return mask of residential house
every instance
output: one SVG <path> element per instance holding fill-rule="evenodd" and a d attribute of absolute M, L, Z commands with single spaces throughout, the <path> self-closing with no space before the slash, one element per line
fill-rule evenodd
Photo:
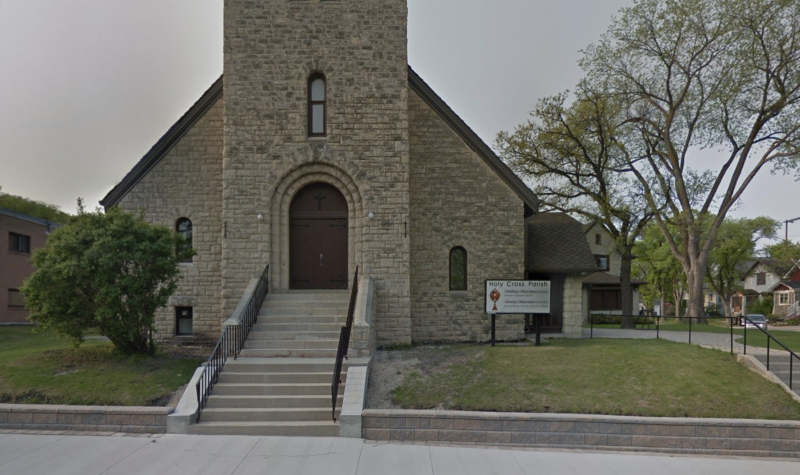
<path fill-rule="evenodd" d="M 607 314 L 618 315 L 622 314 L 622 304 L 620 276 L 621 272 L 621 255 L 615 248 L 614 239 L 605 226 L 598 222 L 586 224 L 583 229 L 585 237 L 597 266 L 600 270 L 584 275 L 582 282 L 583 291 L 582 310 L 584 321 L 588 321 L 589 314 Z M 638 281 L 632 281 L 632 288 L 633 303 L 632 311 L 638 313 L 640 308 L 639 286 L 643 283 Z"/>

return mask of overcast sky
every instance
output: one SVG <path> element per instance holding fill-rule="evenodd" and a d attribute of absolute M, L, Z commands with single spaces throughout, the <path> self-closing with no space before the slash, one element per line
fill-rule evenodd
<path fill-rule="evenodd" d="M 0 0 L 0 185 L 3 191 L 57 204 L 72 213 L 79 195 L 91 206 L 98 202 L 222 73 L 222 0 Z M 409 0 L 409 63 L 458 114 L 491 146 L 498 131 L 512 129 L 524 120 L 539 98 L 570 88 L 580 79 L 579 50 L 598 38 L 616 11 L 630 3 L 626 0 Z M 796 198 L 797 185 L 792 178 L 763 173 L 750 187 L 734 216 L 768 215 L 781 220 L 800 216 Z M 789 233 L 800 239 L 800 222 Z"/>

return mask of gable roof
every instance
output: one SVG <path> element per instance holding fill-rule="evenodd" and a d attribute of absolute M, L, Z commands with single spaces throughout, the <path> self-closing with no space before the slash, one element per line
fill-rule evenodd
<path fill-rule="evenodd" d="M 800 290 L 800 282 L 794 281 L 781 281 L 772 286 L 768 291 L 769 292 L 779 291 L 779 287 L 786 287 L 786 290 Z"/>
<path fill-rule="evenodd" d="M 784 277 L 791 269 L 788 268 L 777 259 L 763 258 L 752 260 L 747 270 L 747 271 L 743 273 L 741 280 L 744 280 L 751 275 L 752 272 L 757 265 L 761 264 L 780 278 Z"/>
<path fill-rule="evenodd" d="M 520 198 L 530 210 L 525 216 L 538 212 L 539 204 L 538 198 L 535 194 L 480 138 L 429 86 L 409 65 L 408 70 L 409 84 L 412 90 L 418 94 L 448 125 Z"/>
<path fill-rule="evenodd" d="M 223 91 L 223 81 L 221 75 L 200 98 L 157 142 L 110 192 L 100 201 L 101 205 L 107 209 L 117 205 L 133 186 L 137 184 L 149 171 L 153 169 L 204 114 L 211 108 L 222 95 Z"/>
<path fill-rule="evenodd" d="M 408 69 L 409 85 L 464 141 L 520 198 L 525 204 L 526 209 L 525 216 L 530 216 L 538 211 L 539 201 L 534 193 L 466 124 L 409 66 Z M 223 76 L 221 76 L 203 95 L 159 140 L 130 171 L 99 203 L 107 209 L 118 204 L 131 188 L 137 184 L 171 149 L 212 106 L 223 94 Z"/>
<path fill-rule="evenodd" d="M 19 220 L 39 225 L 52 229 L 57 228 L 62 226 L 58 223 L 14 211 L 4 208 L 0 208 L 0 215 L 11 217 Z"/>
<path fill-rule="evenodd" d="M 536 273 L 566 273 L 570 274 L 599 271 L 594 258 L 584 234 L 581 223 L 565 213 L 553 212 L 539 214 L 527 220 L 526 271 Z"/>

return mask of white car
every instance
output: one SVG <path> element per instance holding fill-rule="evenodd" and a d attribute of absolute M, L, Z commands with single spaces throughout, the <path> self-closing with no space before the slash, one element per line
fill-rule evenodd
<path fill-rule="evenodd" d="M 759 328 L 765 330 L 767 329 L 767 325 L 768 323 L 766 317 L 762 314 L 746 314 L 742 319 L 746 328 Z"/>

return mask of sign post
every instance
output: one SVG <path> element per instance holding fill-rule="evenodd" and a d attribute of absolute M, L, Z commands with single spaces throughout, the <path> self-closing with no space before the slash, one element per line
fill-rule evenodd
<path fill-rule="evenodd" d="M 491 337 L 491 345 L 495 347 L 496 337 L 495 327 L 497 314 L 525 314 L 550 313 L 550 281 L 516 280 L 485 280 L 485 311 L 492 316 Z"/>

